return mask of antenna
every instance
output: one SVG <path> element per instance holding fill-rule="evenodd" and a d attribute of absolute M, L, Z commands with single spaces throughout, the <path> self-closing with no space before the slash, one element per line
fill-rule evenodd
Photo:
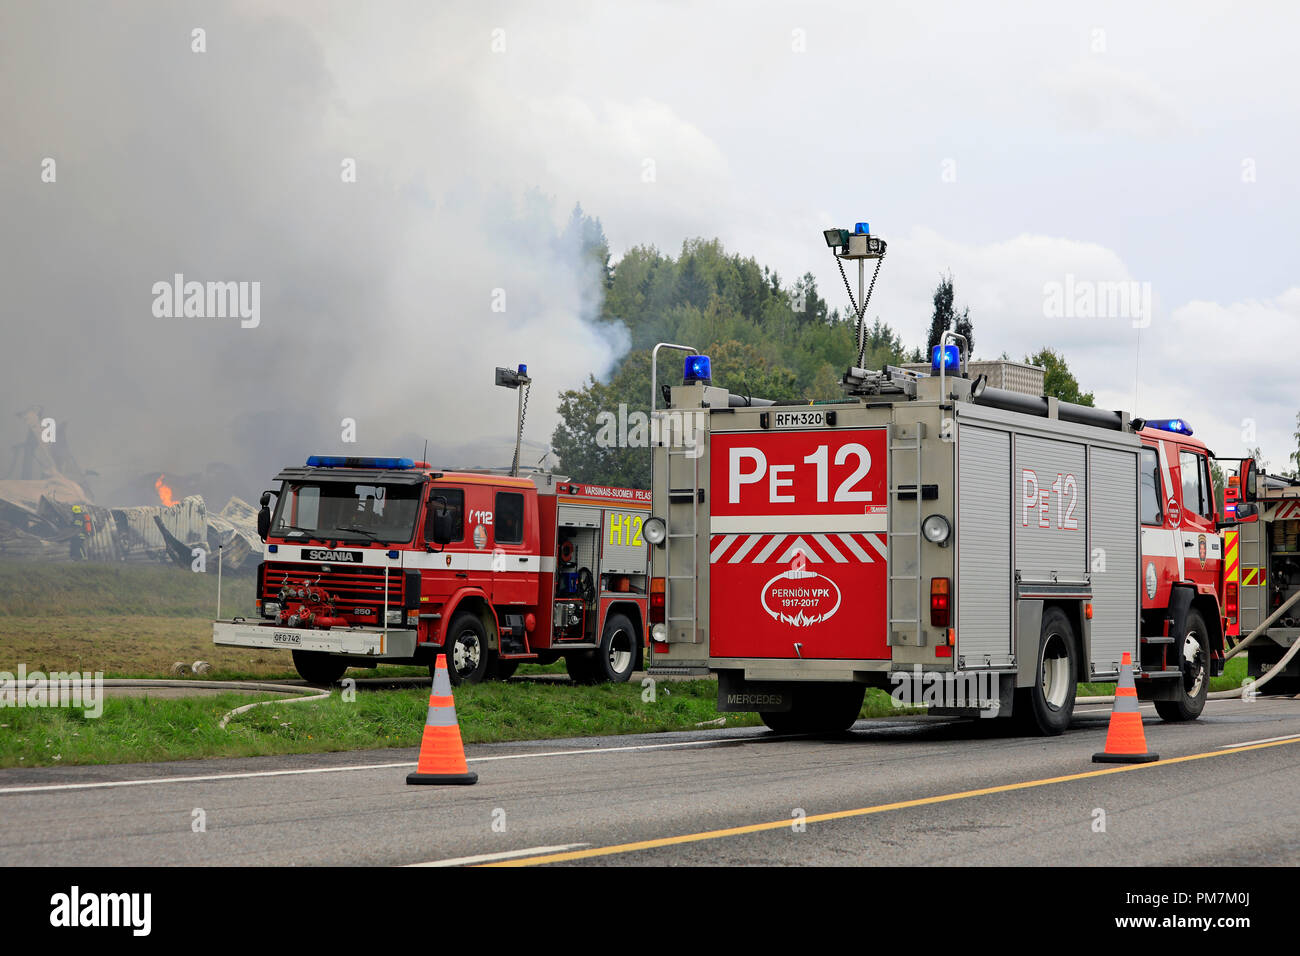
<path fill-rule="evenodd" d="M 421 460 L 427 463 L 428 462 L 427 451 L 428 442 L 426 437 L 424 444 L 424 451 L 422 455 Z"/>

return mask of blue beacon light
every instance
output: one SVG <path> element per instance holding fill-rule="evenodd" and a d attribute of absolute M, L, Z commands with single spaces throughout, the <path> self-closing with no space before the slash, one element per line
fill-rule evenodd
<path fill-rule="evenodd" d="M 1163 420 L 1147 420 L 1146 427 L 1182 435 L 1189 436 L 1193 435 L 1193 429 L 1185 420 L 1178 418 Z"/>
<path fill-rule="evenodd" d="M 708 355 L 690 355 L 685 359 L 684 372 L 684 380 L 685 384 L 700 382 L 706 384 L 711 383 L 711 360 Z"/>
<path fill-rule="evenodd" d="M 956 345 L 947 345 L 941 346 L 937 345 L 932 348 L 932 369 L 937 373 L 942 366 L 946 370 L 960 370 L 960 348 Z"/>
<path fill-rule="evenodd" d="M 414 468 L 414 460 L 409 458 L 324 456 L 314 455 L 307 458 L 307 466 L 312 467 L 340 467 L 367 468 L 387 470 L 402 470 Z"/>

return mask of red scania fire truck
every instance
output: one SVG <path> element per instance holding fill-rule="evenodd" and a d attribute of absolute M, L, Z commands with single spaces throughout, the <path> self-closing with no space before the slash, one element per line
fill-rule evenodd
<path fill-rule="evenodd" d="M 875 372 L 853 367 L 844 375 L 844 400 L 822 403 L 779 403 L 730 393 L 712 383 L 709 360 L 688 346 L 659 345 L 688 353 L 683 384 L 662 390 L 652 376 L 654 508 L 644 530 L 652 545 L 651 672 L 717 673 L 720 711 L 754 711 L 778 731 L 837 731 L 854 723 L 868 685 L 892 689 L 922 673 L 962 679 L 974 693 L 930 712 L 966 716 L 1014 716 L 1035 732 L 1057 735 L 1069 725 L 1078 681 L 1115 681 L 1125 651 L 1135 664 L 1138 691 L 1167 720 L 1194 720 L 1204 708 L 1210 677 L 1221 673 L 1226 658 L 1220 585 L 1223 554 L 1207 449 L 1180 419 L 1156 421 L 992 387 L 984 376 L 967 377 L 964 338 L 949 332 L 935 352 L 931 375 L 890 367 Z M 855 232 L 828 230 L 827 241 L 843 259 L 881 258 L 885 245 L 863 225 Z"/>
<path fill-rule="evenodd" d="M 625 681 L 640 663 L 645 634 L 648 558 L 641 527 L 650 506 L 649 491 L 586 484 L 546 473 L 525 477 L 439 471 L 410 459 L 312 456 L 305 467 L 288 467 L 279 474 L 280 489 L 263 495 L 264 559 L 257 571 L 257 620 L 236 619 L 214 621 L 215 645 L 290 650 L 300 676 L 313 683 L 333 683 L 351 666 L 373 667 L 380 663 L 433 665 L 437 651 L 444 651 L 455 684 L 507 678 L 523 662 L 548 663 L 564 657 L 570 675 L 579 682 Z"/>

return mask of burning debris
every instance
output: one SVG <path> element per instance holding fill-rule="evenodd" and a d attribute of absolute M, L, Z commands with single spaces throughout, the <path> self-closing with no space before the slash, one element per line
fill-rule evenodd
<path fill-rule="evenodd" d="M 219 513 L 210 515 L 203 498 L 194 494 L 178 500 L 162 473 L 154 483 L 160 505 L 113 508 L 97 505 L 85 485 L 86 476 L 68 450 L 65 424 L 56 442 L 41 437 L 53 420 L 45 417 L 43 410 L 35 405 L 20 414 L 28 428 L 27 440 L 15 446 L 9 473 L 0 483 L 0 559 L 51 561 L 82 560 L 112 562 L 174 562 L 188 570 L 192 565 L 194 548 L 203 548 L 213 561 L 220 547 L 225 567 L 232 570 L 255 565 L 261 552 L 254 507 L 234 496 Z"/>
<path fill-rule="evenodd" d="M 188 570 L 192 565 L 194 548 L 203 548 L 213 560 L 220 547 L 225 566 L 232 570 L 255 564 L 262 549 L 256 532 L 256 513 L 248 503 L 233 497 L 219 514 L 210 514 L 203 499 L 193 494 L 171 505 L 110 508 L 42 495 L 32 508 L 29 503 L 4 497 L 0 488 L 0 558 L 47 561 L 78 560 L 118 562 L 174 562 Z"/>
<path fill-rule="evenodd" d="M 164 483 L 165 478 L 165 474 L 160 474 L 154 485 L 157 491 L 162 504 L 167 507 L 174 507 L 176 503 L 172 490 L 169 486 Z"/>

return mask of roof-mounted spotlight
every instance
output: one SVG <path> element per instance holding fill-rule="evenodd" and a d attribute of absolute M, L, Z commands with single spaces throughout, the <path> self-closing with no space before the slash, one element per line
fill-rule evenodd
<path fill-rule="evenodd" d="M 824 230 L 824 236 L 827 246 L 834 249 L 835 248 L 847 246 L 849 241 L 850 230 L 834 228 Z"/>

